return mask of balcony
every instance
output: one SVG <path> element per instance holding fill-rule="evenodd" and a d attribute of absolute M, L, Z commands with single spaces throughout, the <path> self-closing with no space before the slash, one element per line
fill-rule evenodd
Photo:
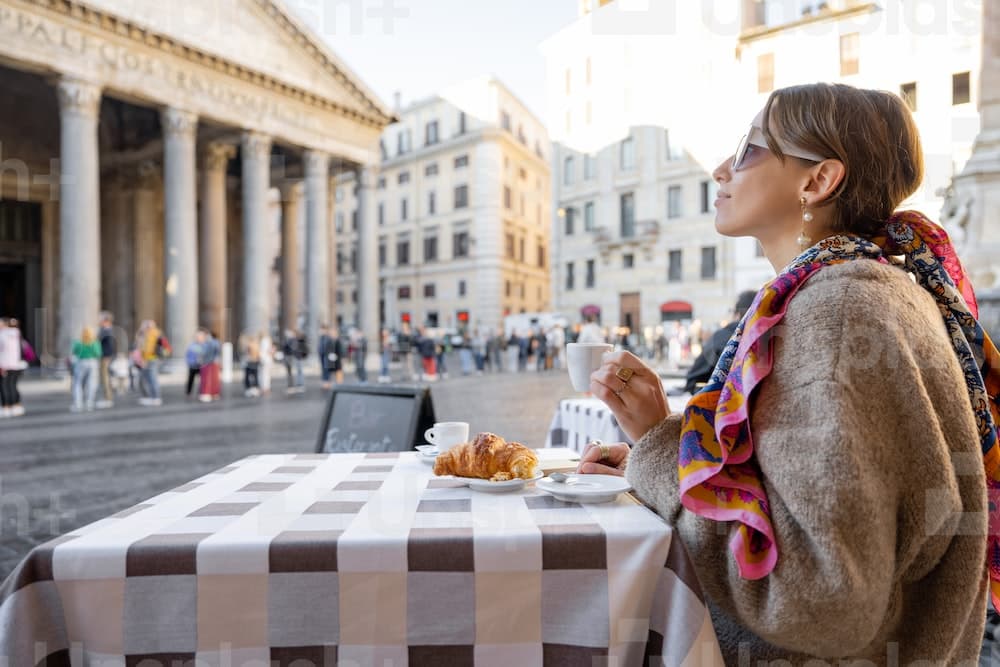
<path fill-rule="evenodd" d="M 612 251 L 622 249 L 643 250 L 648 260 L 652 258 L 654 247 L 659 237 L 661 224 L 658 219 L 648 219 L 635 222 L 635 234 L 630 236 L 623 236 L 616 234 L 610 229 L 604 226 L 596 227 L 592 232 L 594 241 L 605 263 L 608 261 Z"/>

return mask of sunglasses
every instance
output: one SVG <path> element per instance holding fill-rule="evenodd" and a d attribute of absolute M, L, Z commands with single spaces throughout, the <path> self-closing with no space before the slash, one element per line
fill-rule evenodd
<path fill-rule="evenodd" d="M 761 128 L 752 123 L 746 134 L 742 137 L 734 154 L 731 169 L 735 171 L 739 170 L 743 165 L 747 156 L 750 146 L 767 150 L 768 144 Z M 802 148 L 787 143 L 775 137 L 783 153 L 789 156 L 796 157 L 815 162 L 821 162 L 827 158 Z"/>

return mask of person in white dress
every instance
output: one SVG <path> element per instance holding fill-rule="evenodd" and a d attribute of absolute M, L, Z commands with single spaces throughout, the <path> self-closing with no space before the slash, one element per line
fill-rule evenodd
<path fill-rule="evenodd" d="M 263 395 L 269 395 L 271 388 L 271 372 L 274 362 L 274 347 L 272 339 L 266 331 L 261 332 L 259 345 L 260 355 L 259 378 L 259 389 Z"/>

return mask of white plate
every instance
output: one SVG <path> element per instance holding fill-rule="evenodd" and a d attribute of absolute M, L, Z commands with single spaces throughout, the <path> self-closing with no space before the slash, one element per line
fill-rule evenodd
<path fill-rule="evenodd" d="M 467 483 L 470 489 L 479 491 L 495 493 L 509 492 L 519 490 L 523 488 L 527 482 L 539 480 L 542 478 L 543 474 L 540 470 L 536 470 L 535 475 L 530 480 L 520 479 L 521 478 L 511 480 L 494 482 L 487 479 L 452 476 L 450 478 Z"/>
<path fill-rule="evenodd" d="M 423 456 L 431 456 L 436 457 L 439 452 L 437 446 L 429 444 L 422 445 L 415 446 L 415 450 Z"/>
<path fill-rule="evenodd" d="M 622 477 L 610 475 L 592 474 L 572 474 L 566 482 L 561 483 L 555 482 L 547 477 L 538 481 L 536 486 L 559 499 L 568 502 L 591 503 L 603 503 L 615 500 L 619 494 L 631 490 L 632 486 Z"/>

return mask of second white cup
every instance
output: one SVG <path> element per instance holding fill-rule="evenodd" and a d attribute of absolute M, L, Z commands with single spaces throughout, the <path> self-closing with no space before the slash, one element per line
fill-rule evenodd
<path fill-rule="evenodd" d="M 426 430 L 424 435 L 427 442 L 436 446 L 441 454 L 457 445 L 468 441 L 469 433 L 469 424 L 464 422 L 438 422 L 432 427 Z"/>
<path fill-rule="evenodd" d="M 591 374 L 601 366 L 603 355 L 612 351 L 614 347 L 610 344 L 596 343 L 569 343 L 566 347 L 567 366 L 573 388 L 581 393 L 589 391 Z"/>

